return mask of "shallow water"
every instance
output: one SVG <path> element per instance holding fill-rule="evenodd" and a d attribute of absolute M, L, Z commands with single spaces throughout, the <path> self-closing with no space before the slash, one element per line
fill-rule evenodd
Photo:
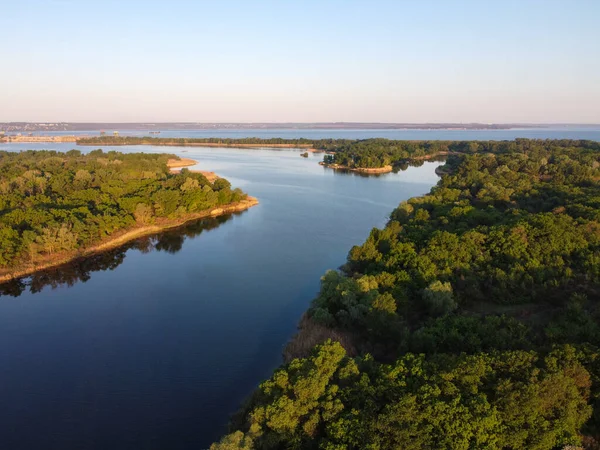
<path fill-rule="evenodd" d="M 4 402 L 0 415 L 0 434 L 3 448 L 170 449 L 203 449 L 224 432 L 228 417 L 259 382 L 281 363 L 281 350 L 319 287 L 319 277 L 328 269 L 341 266 L 351 246 L 363 242 L 372 227 L 384 225 L 390 212 L 404 199 L 427 192 L 438 179 L 433 170 L 439 163 L 428 162 L 400 173 L 366 177 L 354 173 L 344 174 L 318 166 L 319 154 L 302 159 L 295 150 L 253 150 L 152 147 L 116 147 L 120 151 L 168 152 L 199 160 L 201 169 L 217 172 L 261 201 L 259 205 L 237 215 L 203 222 L 139 241 L 106 254 L 4 286 L 0 300 L 0 397 Z M 32 149 L 32 144 L 0 145 L 0 149 Z M 41 146 L 64 150 L 72 148 L 72 144 L 48 144 Z"/>

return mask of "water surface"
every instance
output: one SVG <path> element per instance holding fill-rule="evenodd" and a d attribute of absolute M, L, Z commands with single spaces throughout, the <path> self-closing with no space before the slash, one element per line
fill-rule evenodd
<path fill-rule="evenodd" d="M 241 214 L 203 221 L 173 231 L 135 241 L 122 248 L 0 287 L 0 398 L 4 399 L 0 420 L 0 440 L 3 448 L 86 449 L 196 449 L 206 447 L 223 433 L 228 418 L 245 396 L 281 362 L 281 350 L 318 289 L 318 280 L 325 270 L 342 265 L 351 246 L 363 242 L 372 227 L 384 225 L 391 210 L 402 200 L 427 192 L 437 180 L 434 170 L 438 163 L 427 163 L 400 173 L 368 177 L 331 171 L 318 165 L 320 154 L 301 159 L 299 151 L 287 150 L 194 148 L 127 146 L 104 150 L 166 152 L 200 160 L 199 169 L 215 171 L 260 200 L 261 204 Z M 394 139 L 513 139 L 517 137 L 600 140 L 600 128 L 559 128 L 504 130 L 206 130 L 162 131 L 160 137 L 228 137 L 339 138 L 356 139 L 379 137 Z M 0 144 L 0 150 L 52 149 L 64 151 L 77 147 L 86 152 L 95 148 L 64 144 L 10 144 Z M 124 131 L 123 135 L 144 135 L 148 133 Z"/>
<path fill-rule="evenodd" d="M 259 205 L 241 214 L 195 224 L 175 231 L 137 241 L 127 246 L 88 260 L 5 286 L 0 297 L 0 397 L 4 402 L 0 415 L 0 438 L 3 448 L 86 449 L 197 449 L 206 447 L 222 433 L 230 414 L 238 407 L 243 398 L 281 362 L 281 350 L 318 289 L 319 278 L 326 270 L 342 264 L 350 247 L 363 241 L 372 227 L 384 225 L 390 212 L 402 200 L 427 192 L 437 180 L 432 162 L 395 174 L 366 177 L 352 173 L 343 174 L 318 166 L 319 155 L 301 159 L 299 151 L 144 147 L 117 147 L 119 151 L 169 152 L 200 160 L 200 168 L 217 172 L 261 201 Z M 21 150 L 32 148 L 34 144 L 8 144 L 0 149 Z M 43 146 L 67 151 L 73 144 L 47 144 Z"/>
<path fill-rule="evenodd" d="M 542 128 L 519 128 L 503 130 L 463 130 L 457 129 L 439 130 L 417 129 L 412 130 L 350 129 L 341 130 L 337 129 L 228 129 L 198 130 L 161 130 L 160 134 L 151 137 L 200 138 L 214 137 L 231 138 L 257 137 L 262 138 L 281 138 L 294 139 L 298 138 L 317 139 L 326 139 L 330 138 L 351 139 L 382 138 L 404 140 L 512 140 L 516 138 L 547 139 L 579 139 L 600 140 L 600 125 L 592 126 L 550 126 Z M 98 136 L 100 131 L 57 132 L 39 132 L 33 134 L 73 134 Z M 132 130 L 119 130 L 120 136 L 148 136 L 148 131 Z M 107 130 L 107 134 L 111 134 L 112 130 Z"/>

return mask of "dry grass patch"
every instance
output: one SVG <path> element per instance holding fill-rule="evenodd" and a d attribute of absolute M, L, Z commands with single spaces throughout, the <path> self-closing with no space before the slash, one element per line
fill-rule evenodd
<path fill-rule="evenodd" d="M 323 343 L 329 339 L 339 342 L 344 348 L 350 357 L 356 356 L 358 353 L 354 344 L 352 336 L 349 332 L 336 329 L 332 329 L 317 323 L 306 313 L 302 317 L 298 326 L 298 331 L 287 344 L 283 352 L 283 357 L 286 364 L 296 358 L 304 358 L 309 356 L 313 347 Z"/>

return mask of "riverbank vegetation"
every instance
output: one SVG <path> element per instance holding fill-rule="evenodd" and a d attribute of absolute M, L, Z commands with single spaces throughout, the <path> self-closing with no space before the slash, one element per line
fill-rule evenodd
<path fill-rule="evenodd" d="M 198 236 L 204 232 L 214 229 L 232 219 L 234 215 L 243 214 L 245 212 L 235 212 L 231 214 L 211 217 L 188 222 L 180 227 L 160 231 L 155 234 L 144 236 L 108 250 L 91 254 L 85 257 L 76 258 L 63 265 L 35 271 L 25 278 L 16 278 L 0 284 L 0 296 L 20 297 L 24 292 L 38 293 L 47 288 L 53 289 L 63 286 L 72 286 L 80 281 L 85 282 L 91 278 L 95 272 L 114 270 L 124 262 L 129 249 L 135 249 L 143 253 L 147 253 L 155 251 L 175 254 L 182 249 L 186 239 Z"/>
<path fill-rule="evenodd" d="M 267 449 L 516 448 L 553 449 L 575 444 L 598 449 L 600 430 L 600 143 L 588 141 L 520 140 L 508 142 L 441 143 L 437 150 L 449 152 L 443 178 L 428 194 L 399 204 L 384 229 L 373 229 L 366 242 L 351 249 L 343 269 L 324 274 L 320 291 L 303 320 L 314 323 L 304 330 L 318 329 L 323 340 L 307 354 L 300 344 L 289 347 L 303 349 L 259 388 L 231 421 L 231 433 L 212 449 Z M 367 146 L 356 154 L 367 159 L 373 150 Z M 342 344 L 326 337 L 344 336 Z"/>
<path fill-rule="evenodd" d="M 12 278 L 14 274 L 25 273 L 79 256 L 91 249 L 108 249 L 114 240 L 120 242 L 181 223 L 206 214 L 223 211 L 229 206 L 240 204 L 249 198 L 239 189 L 232 189 L 228 181 L 221 178 L 211 183 L 201 174 L 184 169 L 178 173 L 170 173 L 166 161 L 179 158 L 173 155 L 93 151 L 86 155 L 75 149 L 66 153 L 50 151 L 0 152 L 0 277 L 4 280 Z"/>

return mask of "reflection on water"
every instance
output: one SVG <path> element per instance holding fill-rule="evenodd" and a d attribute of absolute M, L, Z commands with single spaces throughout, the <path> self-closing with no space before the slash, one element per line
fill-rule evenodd
<path fill-rule="evenodd" d="M 439 163 L 424 163 L 421 167 L 377 176 L 345 175 L 319 166 L 316 158 L 300 158 L 297 151 L 145 147 L 112 148 L 124 152 L 170 152 L 198 160 L 202 167 L 216 172 L 259 199 L 261 204 L 237 216 L 203 220 L 178 229 L 134 241 L 122 247 L 1 286 L 0 311 L 0 396 L 5 406 L 0 414 L 1 448 L 42 448 L 47 449 L 84 448 L 126 450 L 133 448 L 182 450 L 207 448 L 225 432 L 228 419 L 245 397 L 281 363 L 281 348 L 295 331 L 297 322 L 319 289 L 319 279 L 326 270 L 342 265 L 350 248 L 366 238 L 373 226 L 384 226 L 391 210 L 408 198 L 426 193 L 439 178 L 434 172 Z M 72 144 L 57 144 L 57 148 L 69 150 Z M 13 150 L 26 150 L 29 144 L 20 145 Z"/>
<path fill-rule="evenodd" d="M 133 249 L 145 254 L 154 251 L 175 254 L 181 250 L 186 238 L 198 236 L 204 231 L 213 229 L 230 220 L 233 215 L 241 215 L 244 211 L 213 218 L 207 218 L 173 229 L 161 233 L 140 238 L 127 243 L 117 248 L 76 260 L 60 266 L 37 272 L 29 276 L 0 284 L 0 296 L 6 296 L 19 297 L 23 292 L 28 291 L 33 294 L 41 292 L 46 286 L 55 289 L 62 286 L 72 286 L 79 281 L 84 283 L 89 280 L 94 272 L 113 270 L 123 263 L 127 252 Z M 341 169 L 333 170 L 334 175 L 352 176 L 363 178 L 379 178 L 388 174 L 367 173 Z M 393 173 L 406 171 L 410 167 L 420 167 L 424 165 L 425 160 L 413 160 L 407 162 L 403 162 L 394 166 Z M 442 155 L 429 159 L 428 162 L 442 162 L 446 160 L 446 156 Z"/>
<path fill-rule="evenodd" d="M 196 221 L 156 234 L 140 238 L 129 242 L 115 249 L 78 259 L 63 265 L 37 272 L 29 276 L 0 284 L 0 296 L 7 296 L 18 297 L 27 290 L 33 294 L 41 292 L 46 286 L 55 289 L 62 286 L 72 286 L 78 282 L 85 282 L 89 280 L 94 272 L 113 270 L 123 263 L 127 252 L 133 249 L 145 254 L 154 251 L 175 254 L 181 250 L 186 239 L 198 236 L 205 231 L 211 230 L 228 221 L 235 215 L 240 215 L 246 212 L 242 211 L 213 218 L 207 218 Z"/>
<path fill-rule="evenodd" d="M 391 172 L 395 174 L 406 171 L 411 167 L 418 168 L 423 166 L 427 162 L 444 162 L 448 159 L 447 155 L 438 155 L 430 158 L 417 160 L 407 160 L 395 163 Z M 365 178 L 377 178 L 386 176 L 386 173 L 375 173 L 361 172 L 348 169 L 337 168 L 332 172 L 336 175 L 347 175 Z"/>

